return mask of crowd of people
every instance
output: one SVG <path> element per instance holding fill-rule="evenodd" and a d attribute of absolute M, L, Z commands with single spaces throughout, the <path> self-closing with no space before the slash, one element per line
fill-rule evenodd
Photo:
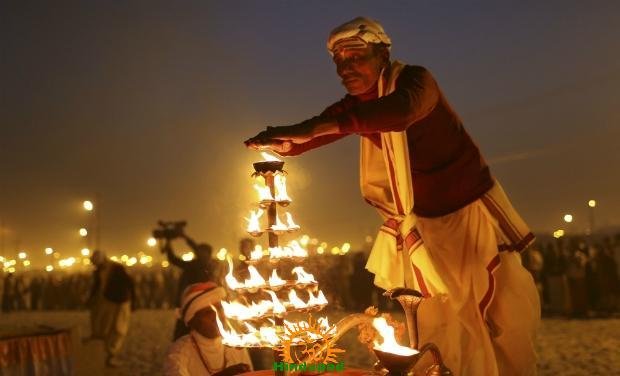
<path fill-rule="evenodd" d="M 620 264 L 620 233 L 612 237 L 602 237 L 583 236 L 564 237 L 551 241 L 538 243 L 524 252 L 522 256 L 524 266 L 530 271 L 535 281 L 541 298 L 543 315 L 578 318 L 603 317 L 617 314 L 620 309 L 620 288 L 619 284 Z"/>

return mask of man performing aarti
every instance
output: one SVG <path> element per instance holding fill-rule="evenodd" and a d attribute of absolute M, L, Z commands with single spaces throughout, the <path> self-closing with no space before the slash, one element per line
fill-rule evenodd
<path fill-rule="evenodd" d="M 498 181 L 494 179 L 478 148 L 465 130 L 461 121 L 444 96 L 430 72 L 423 67 L 390 60 L 391 41 L 377 21 L 359 17 L 336 28 L 329 35 L 327 46 L 348 95 L 315 117 L 294 125 L 268 128 L 245 142 L 250 149 L 271 150 L 283 156 L 294 156 L 353 134 L 359 135 L 361 140 L 360 171 L 361 188 L 364 199 L 378 210 L 384 221 L 365 267 L 375 275 L 375 285 L 385 289 L 404 286 L 418 290 L 427 297 L 419 312 L 420 343 L 433 342 L 438 345 L 448 367 L 457 375 L 530 375 L 536 373 L 536 359 L 533 342 L 540 319 L 540 303 L 532 277 L 521 264 L 520 253 L 535 239 L 528 227 L 513 208 Z"/>

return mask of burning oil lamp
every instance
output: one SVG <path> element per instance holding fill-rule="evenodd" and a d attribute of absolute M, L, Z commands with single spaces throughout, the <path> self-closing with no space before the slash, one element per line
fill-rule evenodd
<path fill-rule="evenodd" d="M 410 343 L 409 348 L 398 345 L 393 336 L 393 329 L 384 327 L 388 324 L 383 324 L 377 319 L 373 320 L 373 324 L 384 338 L 384 342 L 381 347 L 376 345 L 373 349 L 382 366 L 388 370 L 390 375 L 406 375 L 428 351 L 433 356 L 433 363 L 426 371 L 426 376 L 451 376 L 452 374 L 449 368 L 444 364 L 439 350 L 435 344 L 428 343 L 419 348 L 418 343 L 417 311 L 421 302 L 423 301 L 423 295 L 419 292 L 415 290 L 403 288 L 397 288 L 386 291 L 384 295 L 392 299 L 399 301 L 405 312 Z"/>

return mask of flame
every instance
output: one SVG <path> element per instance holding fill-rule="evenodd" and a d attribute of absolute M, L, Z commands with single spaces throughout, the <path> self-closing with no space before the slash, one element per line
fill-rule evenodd
<path fill-rule="evenodd" d="M 262 287 L 266 285 L 266 283 L 264 279 L 257 270 L 254 266 L 250 265 L 248 268 L 248 271 L 250 275 L 250 279 L 246 279 L 245 282 L 245 287 L 248 288 Z"/>
<path fill-rule="evenodd" d="M 328 304 L 328 302 L 323 293 L 320 289 L 316 298 L 311 291 L 308 292 L 310 297 L 308 302 L 308 306 L 324 305 Z"/>
<path fill-rule="evenodd" d="M 280 314 L 286 312 L 286 307 L 282 304 L 273 291 L 266 291 L 271 295 L 273 306 L 273 313 L 276 314 Z"/>
<path fill-rule="evenodd" d="M 281 221 L 277 215 L 276 216 L 276 222 L 275 224 L 271 226 L 271 229 L 275 231 L 287 231 L 289 227 L 282 222 Z"/>
<path fill-rule="evenodd" d="M 263 251 L 261 246 L 260 245 L 256 245 L 253 251 L 251 251 L 250 255 L 250 259 L 253 260 L 260 260 L 263 256 Z"/>
<path fill-rule="evenodd" d="M 288 243 L 292 250 L 292 256 L 295 257 L 307 257 L 308 255 L 308 251 L 301 246 L 298 241 L 294 240 Z"/>
<path fill-rule="evenodd" d="M 379 333 L 383 338 L 383 343 L 379 344 L 375 339 L 374 344 L 374 348 L 378 350 L 399 355 L 406 356 L 411 356 L 419 352 L 414 349 L 399 345 L 396 341 L 394 334 L 394 328 L 387 324 L 387 322 L 384 317 L 373 318 L 373 325 Z"/>
<path fill-rule="evenodd" d="M 273 201 L 274 199 L 272 195 L 269 187 L 265 186 L 259 186 L 258 184 L 254 184 L 254 188 L 255 188 L 259 196 L 259 201 Z"/>
<path fill-rule="evenodd" d="M 230 330 L 226 330 L 219 317 L 216 309 L 216 318 L 218 327 L 224 344 L 231 346 L 239 346 L 243 347 L 248 346 L 276 346 L 280 344 L 280 340 L 276 334 L 276 328 L 264 326 L 258 330 L 248 323 L 244 323 L 248 333 L 239 334 L 229 325 Z"/>
<path fill-rule="evenodd" d="M 295 230 L 300 229 L 300 226 L 295 223 L 292 218 L 292 216 L 289 212 L 285 213 L 285 214 L 287 218 L 288 228 L 288 230 Z"/>
<path fill-rule="evenodd" d="M 250 214 L 250 219 L 246 218 L 247 221 L 248 219 L 248 224 L 247 231 L 251 233 L 258 233 L 262 232 L 262 230 L 260 226 L 259 219 L 263 214 L 265 212 L 261 209 L 259 209 L 255 212 L 256 211 L 251 211 Z"/>
<path fill-rule="evenodd" d="M 222 306 L 224 310 L 226 317 L 235 319 L 236 320 L 245 320 L 254 319 L 262 316 L 268 313 L 272 310 L 274 306 L 272 302 L 267 300 L 262 300 L 257 303 L 252 302 L 250 306 L 247 306 L 235 300 L 236 301 L 230 302 L 222 301 Z"/>
<path fill-rule="evenodd" d="M 289 301 L 289 303 L 293 305 L 296 309 L 306 308 L 308 305 L 299 298 L 296 293 L 295 290 L 290 290 L 288 295 Z"/>
<path fill-rule="evenodd" d="M 268 153 L 263 151 L 262 153 L 261 151 L 261 155 L 265 161 L 281 161 L 281 160 L 274 156 Z"/>
<path fill-rule="evenodd" d="M 286 182 L 286 178 L 284 175 L 280 174 L 276 174 L 274 178 L 275 192 L 276 190 L 276 198 L 275 196 L 276 201 L 292 201 L 290 197 L 289 197 L 287 193 Z"/>
<path fill-rule="evenodd" d="M 282 286 L 282 285 L 286 284 L 286 281 L 281 279 L 278 275 L 276 271 L 276 269 L 274 269 L 270 278 L 269 279 L 269 285 L 272 287 Z"/>
<path fill-rule="evenodd" d="M 309 273 L 306 273 L 301 266 L 300 266 L 293 268 L 292 273 L 298 274 L 297 275 L 297 283 L 303 284 L 310 283 L 317 283 L 317 281 L 315 280 L 313 275 Z"/>
<path fill-rule="evenodd" d="M 244 288 L 244 284 L 240 283 L 233 275 L 233 264 L 232 260 L 230 256 L 228 256 L 227 259 L 229 266 L 229 271 L 226 275 L 225 280 L 229 288 L 233 289 Z"/>

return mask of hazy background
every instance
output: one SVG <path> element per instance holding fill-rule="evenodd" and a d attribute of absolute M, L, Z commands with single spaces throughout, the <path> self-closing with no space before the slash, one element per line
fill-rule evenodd
<path fill-rule="evenodd" d="M 111 254 L 146 250 L 146 240 L 157 219 L 187 219 L 188 234 L 219 247 L 235 248 L 244 231 L 246 215 L 255 197 L 249 176 L 258 154 L 245 149 L 241 142 L 266 126 L 295 123 L 315 115 L 344 94 L 324 44 L 330 29 L 361 14 L 380 20 L 393 41 L 392 57 L 430 69 L 522 215 L 536 232 L 562 229 L 564 213 L 572 213 L 576 219 L 568 231 L 582 231 L 588 224 L 588 199 L 597 199 L 596 226 L 620 226 L 620 112 L 620 47 L 620 1 L 531 1 L 506 3 L 446 1 L 349 2 L 302 1 L 48 2 L 20 1 L 0 4 L 0 212 L 4 256 L 14 256 L 18 248 L 42 256 L 44 246 L 77 255 L 84 244 L 76 229 L 93 224 L 91 216 L 82 209 L 81 201 L 99 196 L 102 244 Z M 358 138 L 354 136 L 322 149 L 286 161 L 293 216 L 307 234 L 333 244 L 349 241 L 355 248 L 378 229 L 379 217 L 360 197 L 358 183 Z"/>

